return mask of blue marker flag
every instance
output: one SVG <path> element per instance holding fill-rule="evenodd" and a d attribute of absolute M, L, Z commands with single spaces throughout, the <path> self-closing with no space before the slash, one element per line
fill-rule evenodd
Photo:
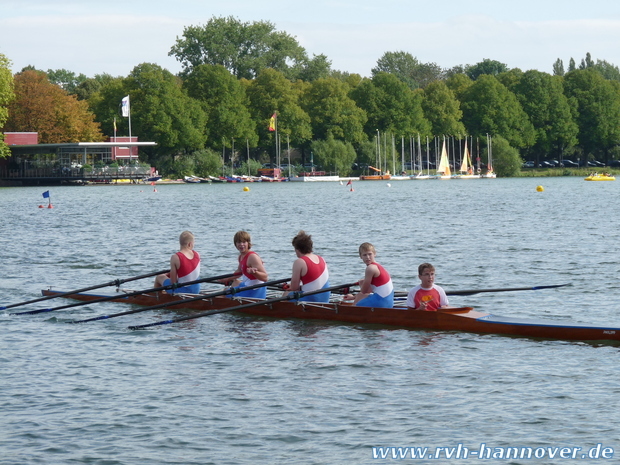
<path fill-rule="evenodd" d="M 44 197 L 42 198 L 49 198 L 50 196 L 49 191 L 45 191 L 47 192 L 43 192 L 42 196 Z"/>

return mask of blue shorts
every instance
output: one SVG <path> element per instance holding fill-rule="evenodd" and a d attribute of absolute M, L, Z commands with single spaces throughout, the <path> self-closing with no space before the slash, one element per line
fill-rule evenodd
<path fill-rule="evenodd" d="M 382 297 L 375 293 L 370 294 L 369 296 L 359 301 L 355 306 L 373 307 L 378 308 L 394 308 L 394 292 L 392 291 L 388 296 Z"/>
<path fill-rule="evenodd" d="M 306 296 L 301 297 L 298 301 L 316 302 L 325 303 L 329 303 L 331 295 L 331 290 L 323 293 L 318 293 Z M 331 287 L 328 280 L 322 288 L 326 288 Z"/>
<path fill-rule="evenodd" d="M 234 294 L 230 294 L 230 298 L 237 297 L 245 297 L 262 299 L 266 299 L 267 286 L 261 287 L 244 291 L 236 292 Z M 239 290 L 246 286 L 242 284 L 233 288 Z"/>
<path fill-rule="evenodd" d="M 196 283 L 188 286 L 177 287 L 176 289 L 170 289 L 166 290 L 167 293 L 172 294 L 182 293 L 195 294 L 200 294 L 200 284 Z M 163 286 L 167 286 L 172 284 L 169 278 L 163 281 Z"/>

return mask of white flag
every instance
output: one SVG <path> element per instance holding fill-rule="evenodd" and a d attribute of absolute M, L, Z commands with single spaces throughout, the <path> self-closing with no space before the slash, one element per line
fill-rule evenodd
<path fill-rule="evenodd" d="M 122 116 L 125 117 L 129 117 L 130 111 L 130 106 L 129 95 L 128 95 L 122 99 L 121 108 Z"/>

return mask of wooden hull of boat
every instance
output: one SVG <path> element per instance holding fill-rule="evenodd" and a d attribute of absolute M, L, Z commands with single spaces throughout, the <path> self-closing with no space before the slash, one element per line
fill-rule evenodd
<path fill-rule="evenodd" d="M 358 178 L 361 180 L 389 180 L 391 179 L 391 175 L 363 175 Z"/>
<path fill-rule="evenodd" d="M 460 331 L 476 333 L 578 341 L 615 341 L 620 343 L 620 328 L 606 327 L 584 324 L 557 323 L 552 321 L 536 319 L 522 319 L 498 316 L 476 311 L 469 307 L 465 307 L 448 311 L 427 312 L 402 308 L 383 308 L 357 307 L 347 303 L 319 303 L 280 301 L 243 309 L 239 313 L 262 317 L 285 319 L 301 319 L 334 321 L 352 324 L 369 324 L 437 331 Z M 218 297 L 185 303 L 182 297 L 163 294 L 144 293 L 138 296 L 127 297 L 120 295 L 114 302 L 146 306 L 152 306 L 168 302 L 178 302 L 178 305 L 167 307 L 172 310 L 194 310 L 203 312 L 211 310 L 226 309 L 257 301 L 253 299 Z M 98 294 L 73 294 L 70 298 L 82 301 L 91 301 L 104 296 Z M 53 295 L 61 293 L 61 291 L 44 290 L 42 295 Z"/>

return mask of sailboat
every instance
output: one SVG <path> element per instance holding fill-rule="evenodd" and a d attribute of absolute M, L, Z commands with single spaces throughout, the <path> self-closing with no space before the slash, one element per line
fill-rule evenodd
<path fill-rule="evenodd" d="M 438 178 L 443 180 L 446 179 L 451 179 L 452 176 L 448 159 L 448 156 L 446 148 L 445 138 L 444 137 L 439 166 L 437 168 L 437 172 Z"/>
<path fill-rule="evenodd" d="M 480 175 L 474 173 L 474 171 L 467 145 L 467 138 L 465 142 L 464 152 L 462 161 L 461 166 L 459 170 L 461 174 L 456 176 L 456 178 L 461 179 L 473 179 L 480 178 Z"/>
<path fill-rule="evenodd" d="M 488 157 L 487 168 L 487 172 L 481 175 L 482 178 L 496 178 L 496 174 L 493 170 L 492 159 L 492 143 L 491 136 L 487 135 L 488 149 L 487 153 Z"/>
<path fill-rule="evenodd" d="M 424 174 L 422 163 L 422 154 L 421 147 L 420 136 L 418 133 L 418 138 L 417 145 L 418 143 L 417 158 L 417 165 L 419 169 L 418 173 L 410 175 L 410 179 L 417 180 L 423 180 L 432 179 L 435 177 L 430 175 L 430 173 Z M 415 147 L 415 138 L 413 144 Z M 426 157 L 428 158 L 428 153 Z M 428 159 L 427 163 L 428 166 Z"/>

